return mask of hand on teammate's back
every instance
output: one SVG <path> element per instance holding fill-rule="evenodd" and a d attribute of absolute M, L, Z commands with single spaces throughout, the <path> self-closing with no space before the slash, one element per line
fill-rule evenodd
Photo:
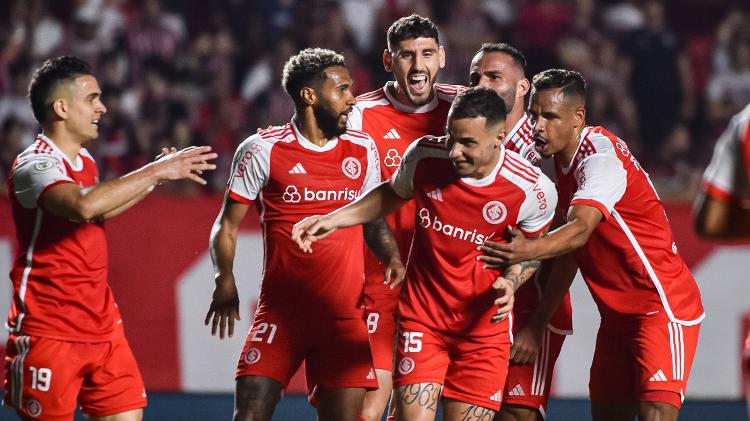
<path fill-rule="evenodd" d="M 486 263 L 485 267 L 490 268 L 506 267 L 514 264 L 533 259 L 529 258 L 528 247 L 530 241 L 525 236 L 519 229 L 508 226 L 508 242 L 500 242 L 486 241 L 481 245 L 477 249 L 483 252 L 486 255 L 477 257 L 477 259 Z"/>
<path fill-rule="evenodd" d="M 163 149 L 161 154 L 158 159 L 149 165 L 153 166 L 157 174 L 160 181 L 172 180 L 189 179 L 204 186 L 206 182 L 201 176 L 203 171 L 214 170 L 216 166 L 207 162 L 216 158 L 218 154 L 210 152 L 211 146 L 204 146 L 200 147 L 192 146 L 178 151 Z"/>

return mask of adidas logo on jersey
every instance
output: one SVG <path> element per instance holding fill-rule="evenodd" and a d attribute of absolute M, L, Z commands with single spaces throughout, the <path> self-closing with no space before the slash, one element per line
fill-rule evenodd
<path fill-rule="evenodd" d="M 442 194 L 440 189 L 438 188 L 434 190 L 427 193 L 427 196 L 437 201 L 442 202 L 443 202 Z"/>
<path fill-rule="evenodd" d="M 525 393 L 520 384 L 517 384 L 509 393 L 510 396 L 525 396 Z"/>
<path fill-rule="evenodd" d="M 383 137 L 384 139 L 393 140 L 399 139 L 401 138 L 397 131 L 396 132 L 395 128 L 391 128 Z"/>
<path fill-rule="evenodd" d="M 290 168 L 289 173 L 292 174 L 306 174 L 307 172 L 304 168 L 301 163 L 298 162 L 291 170 Z"/>
<path fill-rule="evenodd" d="M 650 377 L 649 381 L 652 382 L 660 382 L 667 381 L 666 377 L 661 369 L 659 369 L 655 374 Z"/>
<path fill-rule="evenodd" d="M 500 402 L 502 401 L 502 397 L 503 395 L 502 390 L 499 390 L 489 397 L 490 400 L 496 402 Z"/>

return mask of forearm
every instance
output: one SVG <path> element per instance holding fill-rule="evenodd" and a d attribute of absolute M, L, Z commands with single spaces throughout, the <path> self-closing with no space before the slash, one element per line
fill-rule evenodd
<path fill-rule="evenodd" d="M 222 224 L 221 220 L 217 220 L 211 232 L 210 243 L 210 253 L 214 269 L 215 279 L 232 275 L 234 258 L 236 250 L 237 234 L 237 230 L 232 229 Z"/>
<path fill-rule="evenodd" d="M 511 283 L 516 292 L 528 279 L 532 278 L 540 266 L 541 262 L 537 260 L 531 260 L 518 263 L 510 266 L 505 269 L 502 276 Z"/>
<path fill-rule="evenodd" d="M 151 186 L 143 191 L 138 195 L 132 199 L 121 206 L 110 211 L 104 214 L 102 217 L 103 220 L 106 220 L 116 216 L 124 212 L 129 209 L 149 195 L 154 189 Z"/>
<path fill-rule="evenodd" d="M 736 200 L 728 201 L 720 201 L 709 196 L 703 192 L 698 195 L 695 203 L 694 214 L 694 219 L 695 231 L 700 237 L 710 240 L 729 240 L 746 238 L 750 238 L 750 208 L 742 206 L 740 202 Z"/>
<path fill-rule="evenodd" d="M 397 244 L 390 228 L 384 220 L 381 218 L 363 225 L 363 231 L 364 239 L 368 247 L 382 264 L 386 265 L 394 259 L 401 260 Z"/>
<path fill-rule="evenodd" d="M 540 272 L 540 282 L 544 287 L 539 304 L 532 315 L 531 323 L 538 327 L 546 326 L 559 307 L 567 293 L 574 279 L 578 269 L 577 264 L 572 254 L 567 254 L 544 263 Z"/>
<path fill-rule="evenodd" d="M 379 186 L 369 191 L 366 195 L 351 203 L 333 212 L 328 215 L 334 223 L 337 228 L 343 228 L 373 222 L 393 212 L 404 204 L 406 200 L 400 198 L 393 190 L 389 183 L 385 182 Z"/>
<path fill-rule="evenodd" d="M 147 190 L 158 182 L 155 171 L 153 171 L 149 165 L 119 178 L 97 184 L 90 190 L 82 194 L 75 206 L 83 219 L 88 220 L 103 217 L 107 214 L 134 201 L 130 206 L 124 208 L 120 212 L 130 207 L 148 194 Z"/>
<path fill-rule="evenodd" d="M 543 235 L 540 239 L 534 241 L 535 248 L 530 259 L 539 260 L 545 260 L 569 253 L 585 245 L 598 222 L 590 216 L 584 218 L 580 218 L 574 213 L 572 213 L 568 222 L 548 234 Z M 598 210 L 596 215 L 602 216 Z"/>

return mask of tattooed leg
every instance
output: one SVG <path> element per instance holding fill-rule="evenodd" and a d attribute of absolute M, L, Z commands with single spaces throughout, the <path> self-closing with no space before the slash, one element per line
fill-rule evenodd
<path fill-rule="evenodd" d="M 419 383 L 400 387 L 396 390 L 395 397 L 395 405 L 396 409 L 395 414 L 396 420 L 403 421 L 434 421 L 442 385 L 438 383 Z"/>
<path fill-rule="evenodd" d="M 492 421 L 495 415 L 496 411 L 491 409 L 452 399 L 444 399 L 443 403 L 444 419 L 454 421 Z"/>

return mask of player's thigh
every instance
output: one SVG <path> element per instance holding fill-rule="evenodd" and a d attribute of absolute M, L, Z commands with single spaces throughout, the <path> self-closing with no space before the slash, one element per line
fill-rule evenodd
<path fill-rule="evenodd" d="M 639 325 L 634 337 L 634 353 L 638 371 L 639 402 L 659 402 L 671 405 L 679 409 L 683 399 L 698 340 L 700 325 L 686 326 L 664 320 L 665 321 L 645 322 Z"/>
<path fill-rule="evenodd" d="M 365 388 L 369 390 L 377 389 L 378 385 L 373 366 L 368 333 L 364 319 L 360 317 L 343 319 L 326 319 L 313 322 L 315 326 L 310 328 L 316 332 L 315 344 L 310 352 L 306 357 L 306 370 L 309 377 L 308 382 L 315 385 L 319 388 Z"/>
<path fill-rule="evenodd" d="M 510 364 L 508 368 L 508 374 L 504 390 L 503 402 L 501 409 L 501 415 L 506 412 L 506 405 L 513 413 L 508 415 L 507 420 L 536 419 L 534 414 L 543 419 L 546 414 L 548 399 L 555 365 L 563 344 L 565 336 L 551 331 L 547 329 L 541 343 L 540 350 L 534 362 L 530 364 Z M 523 408 L 528 408 L 524 413 Z M 526 415 L 529 410 L 531 415 Z M 501 417 L 497 419 L 505 419 Z"/>
<path fill-rule="evenodd" d="M 97 360 L 93 367 L 86 375 L 78 398 L 80 402 L 83 414 L 93 417 L 99 417 L 127 413 L 145 407 L 147 403 L 146 394 L 143 380 L 135 358 L 123 333 L 108 342 L 91 344 L 92 349 L 97 348 Z M 123 415 L 123 420 L 132 419 L 130 415 Z"/>
<path fill-rule="evenodd" d="M 612 403 L 605 403 L 592 401 L 591 403 L 592 421 L 633 421 L 637 414 L 639 406 L 635 405 Z"/>
<path fill-rule="evenodd" d="M 6 349 L 5 370 L 6 379 L 4 405 L 14 408 L 21 419 L 31 419 L 70 420 L 76 410 L 77 398 L 83 378 L 79 373 L 86 362 L 86 356 L 76 347 L 76 343 L 55 340 L 33 336 L 11 334 L 8 340 Z"/>
<path fill-rule="evenodd" d="M 402 318 L 399 322 L 395 364 L 393 380 L 394 388 L 398 388 L 402 386 L 423 383 L 432 383 L 443 384 L 450 362 L 450 358 L 444 336 L 432 331 L 419 322 Z"/>
<path fill-rule="evenodd" d="M 279 382 L 268 377 L 258 376 L 241 376 L 237 378 L 235 388 L 235 410 L 233 419 L 236 421 L 247 420 L 270 420 L 276 405 L 282 397 L 284 386 Z"/>
<path fill-rule="evenodd" d="M 494 421 L 542 421 L 546 418 L 540 413 L 540 411 L 528 406 L 524 406 L 509 404 L 504 402 L 501 407 L 500 411 L 495 415 Z"/>
<path fill-rule="evenodd" d="M 638 401 L 637 386 L 637 375 L 636 364 L 632 351 L 632 334 L 631 330 L 616 326 L 609 325 L 603 320 L 597 334 L 595 349 L 590 371 L 589 391 L 593 409 L 595 403 L 607 406 L 618 406 L 635 407 Z"/>
<path fill-rule="evenodd" d="M 390 398 L 392 390 L 392 372 L 378 369 L 375 369 L 378 382 L 378 389 L 369 391 L 366 393 L 363 405 L 361 416 L 365 421 L 378 421 L 381 419 Z"/>
<path fill-rule="evenodd" d="M 496 411 L 485 407 L 448 398 L 444 398 L 443 403 L 444 420 L 461 420 L 484 421 L 492 421 L 496 414 Z"/>
<path fill-rule="evenodd" d="M 430 382 L 432 383 L 418 383 L 405 385 L 398 387 L 394 390 L 394 403 L 391 404 L 395 409 L 395 418 L 400 421 L 431 421 L 435 419 L 442 386 L 438 383 Z"/>
<path fill-rule="evenodd" d="M 446 374 L 442 393 L 443 397 L 489 409 L 495 412 L 499 410 L 503 394 L 503 388 L 506 381 L 510 348 L 510 337 L 508 333 L 504 333 L 487 337 L 453 338 L 449 346 L 450 353 L 452 357 Z"/>
<path fill-rule="evenodd" d="M 363 388 L 320 388 L 318 391 L 317 407 L 318 419 L 330 421 L 344 421 L 355 420 L 359 418 L 361 413 L 366 390 Z"/>
<path fill-rule="evenodd" d="M 143 409 L 139 408 L 123 412 L 116 414 L 104 416 L 96 416 L 88 417 L 89 421 L 141 421 L 143 417 Z"/>
<path fill-rule="evenodd" d="M 373 310 L 367 312 L 366 320 L 373 360 L 373 364 L 376 369 L 391 371 L 393 370 L 393 356 L 396 327 L 395 317 L 393 313 L 386 311 L 379 311 Z"/>
<path fill-rule="evenodd" d="M 270 378 L 285 386 L 299 367 L 307 354 L 314 344 L 310 342 L 315 339 L 300 328 L 302 322 L 291 319 L 282 311 L 258 313 L 248 334 L 237 364 L 236 378 L 247 376 L 257 376 Z"/>

